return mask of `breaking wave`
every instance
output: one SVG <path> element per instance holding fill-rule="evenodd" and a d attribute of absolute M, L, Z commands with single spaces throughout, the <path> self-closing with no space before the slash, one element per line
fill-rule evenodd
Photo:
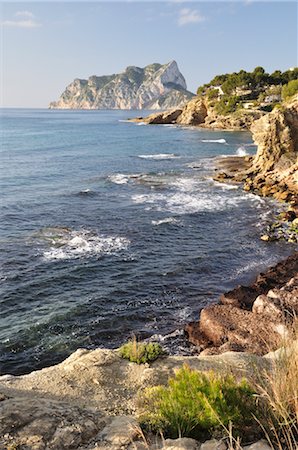
<path fill-rule="evenodd" d="M 143 204 L 152 205 L 147 209 L 152 209 L 157 211 L 170 212 L 179 215 L 190 214 L 205 211 L 222 211 L 231 208 L 237 207 L 245 200 L 245 196 L 226 198 L 220 195 L 213 195 L 211 198 L 210 193 L 201 193 L 198 195 L 192 195 L 189 193 L 178 192 L 170 194 L 164 194 L 156 193 L 133 195 L 132 197 L 132 201 L 137 204 Z"/>
<path fill-rule="evenodd" d="M 164 224 L 178 224 L 179 222 L 179 220 L 178 220 L 173 217 L 169 217 L 159 220 L 153 220 L 151 221 L 152 225 L 157 226 Z"/>
<path fill-rule="evenodd" d="M 216 143 L 225 144 L 227 143 L 225 139 L 223 138 L 219 139 L 202 139 L 201 142 L 208 143 Z"/>
<path fill-rule="evenodd" d="M 127 184 L 129 180 L 129 176 L 124 174 L 123 174 L 120 173 L 111 175 L 108 177 L 109 181 L 110 181 L 116 184 Z"/>
<path fill-rule="evenodd" d="M 50 245 L 50 249 L 43 252 L 43 255 L 46 260 L 64 260 L 85 257 L 111 255 L 123 250 L 127 249 L 130 243 L 128 239 L 118 236 L 97 235 L 87 230 L 73 231 L 68 228 L 52 227 L 41 231 L 39 238 L 47 241 Z"/>
<path fill-rule="evenodd" d="M 249 155 L 249 154 L 245 148 L 245 147 L 242 146 L 238 148 L 236 152 L 236 155 L 239 156 L 245 156 Z"/>
<path fill-rule="evenodd" d="M 168 154 L 166 153 L 162 153 L 160 154 L 151 154 L 145 155 L 147 154 L 142 155 L 138 155 L 139 158 L 145 159 L 162 160 L 173 159 L 177 159 L 181 157 L 172 153 Z"/>

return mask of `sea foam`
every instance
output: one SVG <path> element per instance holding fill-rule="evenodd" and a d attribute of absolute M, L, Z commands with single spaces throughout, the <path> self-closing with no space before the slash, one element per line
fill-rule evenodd
<path fill-rule="evenodd" d="M 208 143 L 215 143 L 226 144 L 226 140 L 223 138 L 219 139 L 202 139 L 201 142 Z"/>
<path fill-rule="evenodd" d="M 166 217 L 166 218 L 158 220 L 153 220 L 151 221 L 152 225 L 157 226 L 164 224 L 178 224 L 179 222 L 179 220 L 178 220 L 173 217 Z"/>
<path fill-rule="evenodd" d="M 164 153 L 165 154 L 161 153 L 162 154 L 151 154 L 145 155 L 147 154 L 139 155 L 138 156 L 139 158 L 146 159 L 160 160 L 175 159 L 180 158 L 181 157 L 172 153 L 168 154 Z"/>
<path fill-rule="evenodd" d="M 50 242 L 51 244 L 51 248 L 43 253 L 44 258 L 48 260 L 64 260 L 85 257 L 110 255 L 126 249 L 130 243 L 128 239 L 118 236 L 113 236 L 97 235 L 85 230 L 80 231 L 66 231 L 54 236 Z"/>
<path fill-rule="evenodd" d="M 239 156 L 244 157 L 242 156 L 247 156 L 249 154 L 245 148 L 245 147 L 242 146 L 238 148 L 236 152 L 236 155 Z"/>

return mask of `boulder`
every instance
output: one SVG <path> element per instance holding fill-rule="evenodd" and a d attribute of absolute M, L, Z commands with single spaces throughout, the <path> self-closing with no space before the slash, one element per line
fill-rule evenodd
<path fill-rule="evenodd" d="M 207 109 L 206 105 L 203 100 L 199 97 L 195 97 L 186 104 L 181 113 L 177 119 L 177 124 L 188 125 L 199 125 L 203 123 L 207 115 Z"/>
<path fill-rule="evenodd" d="M 268 353 L 268 348 L 272 347 L 277 348 L 280 341 L 280 336 L 277 330 L 273 327 L 268 328 L 268 319 L 264 317 L 254 315 L 252 312 L 244 310 L 227 305 L 213 305 L 202 310 L 201 313 L 199 326 L 201 333 L 207 337 L 214 347 L 220 347 L 225 344 L 224 350 L 248 351 L 257 354 L 262 355 Z"/>
<path fill-rule="evenodd" d="M 206 441 L 201 445 L 200 450 L 227 450 L 227 446 L 223 441 L 215 440 L 217 439 L 214 439 Z"/>
<path fill-rule="evenodd" d="M 243 450 L 272 450 L 272 448 L 265 440 L 261 440 L 253 444 L 246 446 L 243 447 Z"/>
<path fill-rule="evenodd" d="M 169 450 L 199 450 L 200 446 L 199 442 L 193 439 L 189 438 L 180 438 L 178 439 L 166 439 L 163 444 L 162 448 L 165 448 Z"/>
<path fill-rule="evenodd" d="M 133 441 L 140 436 L 140 428 L 137 422 L 133 417 L 125 416 L 119 416 L 111 419 L 101 432 L 97 435 L 97 439 L 105 442 L 111 445 L 117 446 L 121 446 L 129 444 Z"/>

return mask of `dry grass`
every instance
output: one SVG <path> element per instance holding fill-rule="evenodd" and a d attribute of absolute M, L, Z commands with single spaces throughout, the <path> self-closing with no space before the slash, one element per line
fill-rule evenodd
<path fill-rule="evenodd" d="M 272 358 L 272 369 L 266 371 L 262 374 L 261 381 L 258 386 L 263 413 L 262 417 L 257 419 L 265 432 L 268 441 L 272 448 L 282 450 L 298 450 L 298 322 L 296 319 L 292 334 L 285 341 L 280 349 L 276 352 Z"/>

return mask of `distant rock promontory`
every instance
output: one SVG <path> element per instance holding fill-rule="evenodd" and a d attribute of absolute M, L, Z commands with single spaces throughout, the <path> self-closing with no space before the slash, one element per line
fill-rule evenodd
<path fill-rule="evenodd" d="M 127 67 L 123 73 L 104 76 L 92 76 L 87 79 L 76 79 L 70 84 L 66 88 L 57 102 L 52 102 L 49 107 L 52 109 L 164 109 L 181 107 L 195 95 L 188 91 L 185 80 L 179 69 L 175 60 L 163 65 L 155 63 L 142 68 L 131 66 Z"/>

